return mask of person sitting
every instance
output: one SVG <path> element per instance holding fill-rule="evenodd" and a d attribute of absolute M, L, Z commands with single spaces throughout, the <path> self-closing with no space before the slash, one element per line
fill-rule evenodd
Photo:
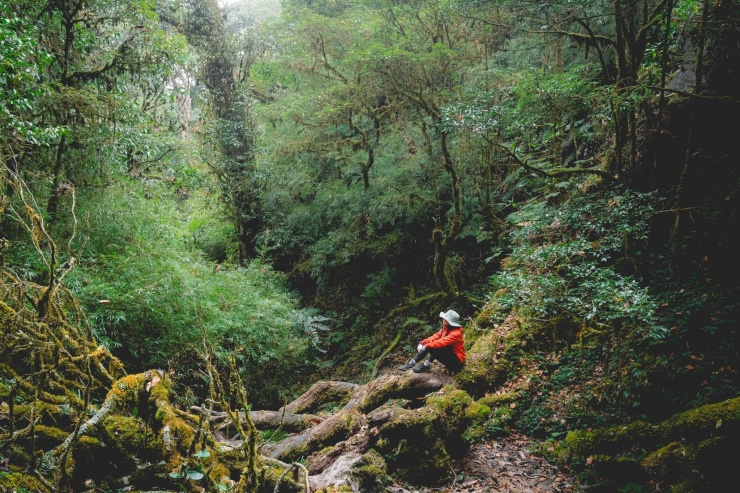
<path fill-rule="evenodd" d="M 440 312 L 439 316 L 442 320 L 442 327 L 437 333 L 419 342 L 416 355 L 407 363 L 397 369 L 404 372 L 412 368 L 415 373 L 431 372 L 431 362 L 435 360 L 439 361 L 452 373 L 457 373 L 463 368 L 466 358 L 462 328 L 459 314 L 451 309 L 446 312 Z M 428 354 L 429 358 L 425 359 Z"/>

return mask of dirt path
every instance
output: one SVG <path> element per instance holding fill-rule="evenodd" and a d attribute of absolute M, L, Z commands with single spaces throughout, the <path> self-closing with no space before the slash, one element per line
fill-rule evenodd
<path fill-rule="evenodd" d="M 435 488 L 416 488 L 400 484 L 394 484 L 385 490 L 390 493 L 491 493 L 495 492 L 508 493 L 572 493 L 578 490 L 574 478 L 543 459 L 528 452 L 533 442 L 521 435 L 512 435 L 504 439 L 476 445 L 471 448 L 465 458 L 460 462 L 461 470 L 454 481 L 446 486 Z"/>

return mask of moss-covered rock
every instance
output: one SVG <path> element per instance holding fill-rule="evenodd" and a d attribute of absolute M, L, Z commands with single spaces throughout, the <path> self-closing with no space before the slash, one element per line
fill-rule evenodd
<path fill-rule="evenodd" d="M 687 458 L 686 449 L 683 445 L 677 442 L 672 442 L 650 454 L 642 461 L 642 465 L 652 477 L 659 478 L 667 478 L 675 469 L 685 467 L 685 463 Z"/>
<path fill-rule="evenodd" d="M 699 441 L 715 435 L 724 435 L 732 431 L 736 431 L 740 425 L 740 397 L 704 406 L 674 415 L 659 425 L 663 441 L 671 441 L 677 439 L 684 439 L 690 441 Z"/>
<path fill-rule="evenodd" d="M 128 416 L 114 415 L 106 418 L 103 423 L 107 438 L 106 442 L 115 444 L 119 449 L 129 451 L 129 453 L 135 452 L 138 458 L 143 461 L 155 461 L 159 456 L 159 452 L 161 449 L 161 438 L 152 432 L 142 420 Z"/>
<path fill-rule="evenodd" d="M 273 493 L 277 490 L 280 493 L 301 493 L 305 491 L 303 478 L 298 469 L 294 469 L 293 473 L 286 475 L 284 467 L 279 467 L 267 462 L 260 470 L 260 482 L 261 486 L 258 493 Z M 219 483 L 229 486 L 229 479 L 223 478 Z"/>
<path fill-rule="evenodd" d="M 10 443 L 3 447 L 2 453 L 7 459 L 9 463 L 19 468 L 24 468 L 28 466 L 31 460 L 31 456 L 29 452 L 25 447 L 18 443 Z"/>

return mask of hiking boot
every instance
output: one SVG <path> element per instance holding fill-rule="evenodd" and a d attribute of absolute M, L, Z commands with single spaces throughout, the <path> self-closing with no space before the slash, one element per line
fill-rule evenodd
<path fill-rule="evenodd" d="M 414 367 L 413 370 L 416 373 L 431 372 L 431 365 L 425 365 L 424 363 L 420 363 Z"/>
<path fill-rule="evenodd" d="M 407 371 L 413 368 L 415 362 L 411 361 L 407 363 L 398 367 L 397 369 L 401 371 Z"/>

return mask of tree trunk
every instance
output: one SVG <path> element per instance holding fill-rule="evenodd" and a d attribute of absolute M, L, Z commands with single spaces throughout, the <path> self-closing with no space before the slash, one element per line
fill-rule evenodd
<path fill-rule="evenodd" d="M 52 184 L 50 197 L 47 206 L 47 212 L 52 220 L 56 218 L 60 197 L 60 182 L 62 171 L 64 150 L 66 139 L 66 135 L 62 134 L 57 148 L 55 164 L 52 177 Z"/>

